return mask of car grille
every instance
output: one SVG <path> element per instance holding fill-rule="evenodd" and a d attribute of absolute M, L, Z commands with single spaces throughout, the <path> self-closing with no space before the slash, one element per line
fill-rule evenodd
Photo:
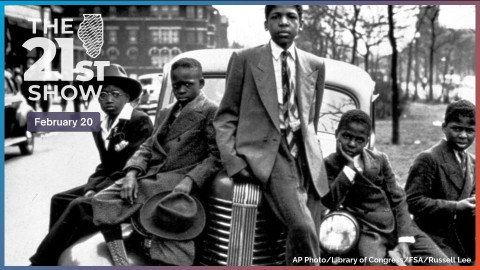
<path fill-rule="evenodd" d="M 207 224 L 202 236 L 201 244 L 199 247 L 199 265 L 256 265 L 260 266 L 275 265 L 285 265 L 285 255 L 286 233 L 283 226 L 278 226 L 280 223 L 273 214 L 267 204 L 261 200 L 261 193 L 258 186 L 253 184 L 234 184 L 233 201 L 212 197 L 206 198 L 205 204 L 205 208 L 207 215 Z"/>

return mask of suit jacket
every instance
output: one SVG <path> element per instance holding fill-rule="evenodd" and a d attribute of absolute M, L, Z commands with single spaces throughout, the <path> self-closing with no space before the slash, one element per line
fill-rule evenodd
<path fill-rule="evenodd" d="M 416 232 L 409 214 L 404 191 L 397 183 L 396 179 L 388 159 L 385 154 L 364 149 L 361 154 L 364 164 L 364 172 L 356 174 L 353 183 L 349 180 L 343 171 L 346 161 L 339 153 L 333 153 L 325 159 L 325 163 L 330 187 L 330 191 L 326 196 L 322 198 L 322 202 L 329 208 L 333 210 L 337 208 L 340 204 L 357 218 L 362 225 L 362 230 L 374 231 L 385 234 L 389 234 L 396 231 L 396 237 L 409 236 L 414 236 Z"/>
<path fill-rule="evenodd" d="M 150 118 L 144 113 L 134 109 L 130 120 L 120 119 L 117 125 L 112 133 L 112 137 L 107 150 L 102 137 L 101 131 L 93 132 L 93 137 L 100 156 L 101 163 L 97 167 L 94 173 L 89 178 L 87 183 L 84 188 L 85 192 L 89 190 L 99 191 L 114 183 L 114 181 L 120 178 L 123 174 L 120 173 L 128 160 L 144 141 L 151 135 L 153 128 Z M 129 143 L 125 148 L 118 152 L 113 148 L 123 139 Z"/>
<path fill-rule="evenodd" d="M 218 106 L 201 94 L 186 105 L 182 110 L 179 116 L 172 121 L 173 114 L 179 103 L 177 103 L 161 111 L 159 115 L 161 123 L 155 130 L 152 136 L 146 141 L 141 146 L 127 162 L 124 172 L 134 168 L 139 170 L 138 181 L 138 195 L 134 204 L 130 204 L 120 199 L 118 192 L 110 192 L 109 188 L 95 195 L 92 200 L 94 221 L 95 225 L 118 224 L 129 218 L 142 207 L 146 200 L 160 192 L 172 190 L 186 176 L 191 177 L 195 183 L 194 188 L 201 188 L 206 180 L 214 176 L 221 168 L 218 149 L 215 143 L 215 132 L 212 122 Z M 118 190 L 118 187 L 125 178 L 121 178 L 112 188 Z"/>
<path fill-rule="evenodd" d="M 279 147 L 281 138 L 281 134 L 279 122 L 279 109 L 270 44 L 260 46 L 233 53 L 228 66 L 226 81 L 226 90 L 214 122 L 217 134 L 217 142 L 222 160 L 228 175 L 232 176 L 248 166 L 261 184 L 265 186 L 270 176 Z M 316 136 L 315 126 L 318 121 L 318 112 L 322 102 L 325 73 L 324 63 L 322 59 L 296 48 L 296 83 L 295 92 L 301 125 L 301 131 L 306 152 L 306 160 L 313 183 L 318 194 L 323 195 L 328 189 L 320 144 Z"/>
<path fill-rule="evenodd" d="M 177 103 L 161 111 L 159 115 L 161 123 L 151 136 L 128 161 L 125 167 L 125 172 L 134 167 L 139 170 L 140 190 L 144 190 L 148 197 L 160 191 L 173 189 L 185 176 L 191 177 L 197 187 L 201 188 L 206 180 L 214 176 L 221 168 L 218 150 L 215 140 L 215 132 L 212 122 L 218 107 L 202 93 L 185 106 L 178 117 L 171 123 L 172 114 L 177 107 Z"/>
<path fill-rule="evenodd" d="M 454 223 L 454 217 L 456 214 L 456 202 L 475 195 L 475 156 L 468 153 L 467 158 L 467 166 L 465 178 L 461 173 L 462 171 L 452 148 L 450 148 L 445 140 L 444 140 L 431 148 L 421 153 L 415 160 L 410 170 L 405 188 L 407 195 L 407 199 L 411 213 L 415 215 L 415 220 L 421 229 L 430 234 L 446 237 L 451 230 Z"/>

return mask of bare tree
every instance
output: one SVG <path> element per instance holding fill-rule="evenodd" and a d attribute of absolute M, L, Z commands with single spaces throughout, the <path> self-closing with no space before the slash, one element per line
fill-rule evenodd
<path fill-rule="evenodd" d="M 353 39 L 352 53 L 351 60 L 351 64 L 357 64 L 357 55 L 358 39 L 359 37 L 358 32 L 356 28 L 360 17 L 360 12 L 361 6 L 355 5 L 353 5 L 353 18 L 350 20 L 346 20 L 349 22 L 350 28 L 348 28 L 348 29 L 352 35 Z"/>
<path fill-rule="evenodd" d="M 419 12 L 417 16 L 417 20 L 413 37 L 408 46 L 408 53 L 406 83 L 406 99 L 408 99 L 410 90 L 409 86 L 411 78 L 413 59 L 413 52 L 415 48 L 415 68 L 414 72 L 418 73 L 419 62 L 418 55 L 418 45 L 419 31 L 424 22 L 425 13 Z M 418 93 L 417 89 L 418 77 L 416 73 L 415 82 L 415 86 L 414 101 L 418 97 Z"/>
<path fill-rule="evenodd" d="M 433 90 L 434 62 L 434 58 L 437 35 L 436 26 L 440 9 L 440 7 L 436 5 L 432 5 L 434 6 L 428 6 L 426 11 L 427 13 L 427 17 L 430 23 L 431 31 L 431 40 L 429 50 L 429 72 L 428 76 L 429 92 L 428 100 L 433 102 Z"/>
<path fill-rule="evenodd" d="M 387 36 L 386 29 L 385 31 L 384 26 L 388 26 L 388 22 L 385 15 L 378 10 L 373 16 L 368 17 L 363 15 L 360 20 L 360 28 L 361 34 L 359 38 L 363 41 L 365 48 L 364 61 L 365 71 L 370 72 L 370 61 L 371 52 L 372 48 L 379 45 L 384 42 L 384 41 Z M 367 6 L 368 8 L 372 8 L 372 6 Z"/>
<path fill-rule="evenodd" d="M 346 10 L 345 6 L 340 5 L 326 6 L 312 5 L 304 12 L 304 27 L 297 41 L 298 46 L 317 55 L 339 60 L 345 60 L 345 54 L 348 50 L 350 46 L 347 45 L 343 36 L 343 32 L 347 31 L 345 27 L 346 23 L 345 18 L 349 17 Z"/>
<path fill-rule="evenodd" d="M 390 43 L 392 48 L 391 67 L 391 73 L 392 95 L 392 144 L 399 144 L 400 140 L 399 127 L 399 90 L 397 78 L 397 62 L 398 56 L 397 45 L 395 35 L 395 25 L 394 20 L 393 5 L 388 5 L 388 18 L 389 30 L 388 35 Z"/>

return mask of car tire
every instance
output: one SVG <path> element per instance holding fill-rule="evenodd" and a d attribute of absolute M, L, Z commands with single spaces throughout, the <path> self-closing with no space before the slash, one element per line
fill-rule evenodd
<path fill-rule="evenodd" d="M 22 155 L 29 155 L 33 153 L 34 147 L 34 138 L 33 134 L 29 131 L 26 131 L 26 134 L 27 140 L 19 145 L 20 150 Z"/>

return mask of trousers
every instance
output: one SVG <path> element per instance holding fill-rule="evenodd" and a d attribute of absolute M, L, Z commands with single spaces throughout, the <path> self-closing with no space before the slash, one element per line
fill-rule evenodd
<path fill-rule="evenodd" d="M 286 257 L 286 265 L 293 265 L 293 261 L 295 257 L 307 257 L 316 258 L 320 257 L 318 230 L 321 219 L 322 204 L 311 183 L 304 167 L 303 159 L 305 155 L 300 142 L 299 145 L 299 154 L 296 160 L 290 153 L 285 136 L 282 136 L 281 142 L 271 175 L 264 192 L 265 199 L 277 217 L 285 226 L 287 230 Z M 309 263 L 303 260 L 304 265 L 318 265 L 314 263 Z"/>
<path fill-rule="evenodd" d="M 82 186 L 54 195 L 51 202 L 51 215 L 49 232 L 42 241 L 34 255 L 30 259 L 32 265 L 43 266 L 50 266 L 57 265 L 61 253 L 67 248 L 82 237 L 90 234 L 98 230 L 92 221 L 93 217 L 91 199 L 83 197 L 83 186 Z"/>

